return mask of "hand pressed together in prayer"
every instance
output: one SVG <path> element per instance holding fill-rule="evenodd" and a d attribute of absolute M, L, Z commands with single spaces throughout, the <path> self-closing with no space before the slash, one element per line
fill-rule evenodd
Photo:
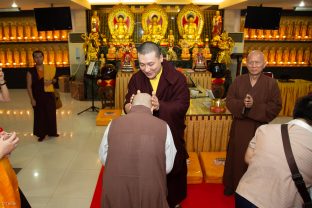
<path fill-rule="evenodd" d="M 16 147 L 19 141 L 19 138 L 17 137 L 15 132 L 9 133 L 3 131 L 3 132 L 0 133 L 0 159 L 5 156 L 11 153 Z"/>
<path fill-rule="evenodd" d="M 158 111 L 159 109 L 159 103 L 158 99 L 156 95 L 156 93 L 154 90 L 152 93 L 151 103 L 152 101 L 152 109 Z"/>
<path fill-rule="evenodd" d="M 246 94 L 246 97 L 244 99 L 244 104 L 246 108 L 251 108 L 253 104 L 253 99 L 251 95 L 250 94 Z"/>

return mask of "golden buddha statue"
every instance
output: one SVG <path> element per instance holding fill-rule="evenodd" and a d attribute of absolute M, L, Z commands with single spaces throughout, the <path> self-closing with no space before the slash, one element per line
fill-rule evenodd
<path fill-rule="evenodd" d="M 20 64 L 20 54 L 18 49 L 16 48 L 14 48 L 13 53 L 13 65 L 15 66 L 19 66 Z"/>
<path fill-rule="evenodd" d="M 268 60 L 269 64 L 275 64 L 276 62 L 276 58 L 275 60 L 276 55 L 276 51 L 275 47 L 271 47 L 269 50 L 269 54 L 268 58 L 269 56 Z"/>
<path fill-rule="evenodd" d="M 162 26 L 157 15 L 153 15 L 151 20 L 151 24 L 150 22 L 148 30 L 149 40 L 155 42 L 159 42 L 162 38 L 163 40 L 162 30 Z"/>
<path fill-rule="evenodd" d="M 295 39 L 299 39 L 302 37 L 300 36 L 301 24 L 303 22 L 299 21 L 296 21 L 294 27 L 293 38 Z"/>
<path fill-rule="evenodd" d="M 84 42 L 83 46 L 86 57 L 86 65 L 89 65 L 91 61 L 99 60 L 98 59 L 98 57 L 99 45 L 97 45 L 96 36 L 93 35 L 98 33 L 90 33 L 89 36 L 84 34 L 81 35 L 81 37 L 85 40 L 85 44 Z"/>
<path fill-rule="evenodd" d="M 93 14 L 91 18 L 91 32 L 99 32 L 100 30 L 100 20 L 97 14 L 97 11 L 93 11 Z"/>
<path fill-rule="evenodd" d="M 301 26 L 301 30 L 300 33 L 301 39 L 305 39 L 307 36 L 307 26 L 308 26 L 306 21 L 303 21 Z"/>
<path fill-rule="evenodd" d="M 309 64 L 310 60 L 311 52 L 309 47 L 308 47 L 304 50 L 303 60 L 304 64 L 307 64 L 305 65 Z"/>
<path fill-rule="evenodd" d="M 173 34 L 173 30 L 169 30 L 168 39 L 168 44 L 173 46 L 174 44 L 175 38 Z"/>
<path fill-rule="evenodd" d="M 46 31 L 46 39 L 48 40 L 52 40 L 53 38 L 53 31 Z"/>
<path fill-rule="evenodd" d="M 257 39 L 264 39 L 264 37 L 263 30 L 261 29 L 257 29 L 257 32 L 256 36 L 257 34 Z"/>
<path fill-rule="evenodd" d="M 220 35 L 222 32 L 222 16 L 220 15 L 220 11 L 217 10 L 215 15 L 213 16 L 212 23 L 212 36 L 214 37 L 216 35 Z"/>
<path fill-rule="evenodd" d="M 223 32 L 220 37 L 220 39 L 217 45 L 220 50 L 219 51 L 217 55 L 217 62 L 220 63 L 224 63 L 227 65 L 229 65 L 231 63 L 231 59 L 230 55 L 233 47 L 234 47 L 234 42 L 232 38 L 228 36 L 228 34 L 227 32 Z"/>
<path fill-rule="evenodd" d="M 6 57 L 5 53 L 1 47 L 0 50 L 0 67 L 4 67 L 6 63 Z"/>
<path fill-rule="evenodd" d="M 205 46 L 203 50 L 203 55 L 206 60 L 211 60 L 212 55 L 210 51 L 209 45 L 205 44 Z"/>
<path fill-rule="evenodd" d="M 285 47 L 283 51 L 282 59 L 285 64 L 288 64 L 289 60 L 289 47 Z"/>
<path fill-rule="evenodd" d="M 279 39 L 283 39 L 286 38 L 286 32 L 285 34 L 286 30 L 286 22 L 285 21 L 281 21 L 279 29 L 279 33 L 278 31 L 279 35 Z"/>
<path fill-rule="evenodd" d="M 20 53 L 20 64 L 21 66 L 25 66 L 27 62 L 27 54 L 24 48 L 21 48 Z"/>
<path fill-rule="evenodd" d="M 3 40 L 8 41 L 10 40 L 10 25 L 7 23 L 2 24 L 4 25 L 3 27 L 3 31 L 4 37 L 3 35 Z"/>
<path fill-rule="evenodd" d="M 203 14 L 200 8 L 196 5 L 191 4 L 183 7 L 183 9 L 179 12 L 177 20 L 178 22 L 178 27 L 180 35 L 184 38 L 179 40 L 179 43 L 181 47 L 185 44 L 185 41 L 191 48 L 196 42 L 199 46 L 203 46 L 203 43 L 200 37 L 200 36 L 202 32 L 204 23 L 204 19 Z"/>
<path fill-rule="evenodd" d="M 24 39 L 29 41 L 31 38 L 31 27 L 28 22 L 26 22 L 24 28 L 25 33 L 24 38 Z"/>
<path fill-rule="evenodd" d="M 122 42 L 122 40 L 127 40 L 129 39 L 129 35 L 127 34 L 127 30 L 128 30 L 127 26 L 124 20 L 124 16 L 123 15 L 119 15 L 117 19 L 117 23 L 115 24 L 114 31 L 112 35 L 113 39 L 116 39 Z"/>
<path fill-rule="evenodd" d="M 38 40 L 38 32 L 35 24 L 33 22 L 31 25 L 31 39 L 34 40 Z"/>
<path fill-rule="evenodd" d="M 68 65 L 69 63 L 69 54 L 68 49 L 66 46 L 62 48 L 64 49 L 62 50 L 63 54 L 62 53 L 63 61 L 62 59 L 63 65 Z"/>
<path fill-rule="evenodd" d="M 266 61 L 267 59 L 268 61 L 269 55 L 269 47 L 267 47 L 269 46 L 265 47 L 262 51 L 264 55 Z"/>
<path fill-rule="evenodd" d="M 192 58 L 193 60 L 196 59 L 197 55 L 199 51 L 198 44 L 194 44 L 194 46 L 192 50 Z"/>
<path fill-rule="evenodd" d="M 132 45 L 131 43 L 130 49 L 131 47 L 130 51 L 131 49 L 131 55 L 133 59 L 133 60 L 137 60 L 138 59 L 138 55 L 137 50 L 134 43 Z"/>
<path fill-rule="evenodd" d="M 181 59 L 184 60 L 190 60 L 190 56 L 189 49 L 188 47 L 183 47 L 182 50 Z"/>
<path fill-rule="evenodd" d="M 56 40 L 60 40 L 61 37 L 60 32 L 59 30 L 54 30 L 53 33 L 53 39 Z"/>
<path fill-rule="evenodd" d="M 178 60 L 177 54 L 176 53 L 173 49 L 173 47 L 174 46 L 170 45 L 167 52 L 167 56 L 166 57 L 167 61 L 174 61 Z"/>
<path fill-rule="evenodd" d="M 296 59 L 298 64 L 303 64 L 303 54 L 304 50 L 303 52 L 303 47 L 300 47 L 297 51 L 296 57 L 297 55 Z"/>
<path fill-rule="evenodd" d="M 63 54 L 61 49 L 58 45 L 55 49 L 56 49 L 55 52 L 55 57 L 56 55 L 55 61 L 56 65 L 62 65 L 63 63 L 62 64 L 63 57 L 62 56 Z"/>
<path fill-rule="evenodd" d="M 6 53 L 6 65 L 8 66 L 12 66 L 13 62 L 13 54 L 10 48 L 7 48 Z"/>
<path fill-rule="evenodd" d="M 256 39 L 257 37 L 257 30 L 252 28 L 249 28 L 249 38 L 252 39 Z"/>
<path fill-rule="evenodd" d="M 284 62 L 283 57 L 283 51 L 282 47 L 279 47 L 276 51 L 276 63 L 279 64 L 283 64 L 283 60 Z"/>
<path fill-rule="evenodd" d="M 45 47 L 40 49 L 42 50 L 42 51 L 44 55 L 43 59 L 43 63 L 46 64 L 48 64 L 49 60 L 48 62 L 48 52 Z"/>
<path fill-rule="evenodd" d="M 286 28 L 287 34 L 286 32 L 287 36 L 286 34 L 287 39 L 293 39 L 294 26 L 294 22 L 292 22 L 290 21 Z"/>
<path fill-rule="evenodd" d="M 111 43 L 109 48 L 108 51 L 107 56 L 106 54 L 107 60 L 115 60 L 116 58 L 116 47 Z"/>
<path fill-rule="evenodd" d="M 308 24 L 307 29 L 307 35 L 308 39 L 312 39 L 312 22 L 311 20 Z"/>
<path fill-rule="evenodd" d="M 24 39 L 24 28 L 22 23 L 20 22 L 18 22 L 17 25 L 17 40 L 20 41 Z"/>
<path fill-rule="evenodd" d="M 290 51 L 290 60 L 291 64 L 296 64 L 297 63 L 296 58 L 297 54 L 296 56 L 297 52 L 297 50 L 294 46 Z"/>
<path fill-rule="evenodd" d="M 104 66 L 105 68 L 106 62 L 106 61 L 103 53 L 100 54 L 100 60 L 99 58 L 100 62 L 100 68 L 101 70 Z"/>
<path fill-rule="evenodd" d="M 31 66 L 31 68 L 34 64 L 33 55 L 32 57 L 33 50 L 30 46 L 27 50 L 27 62 L 28 66 Z"/>
<path fill-rule="evenodd" d="M 265 33 L 264 37 L 265 35 L 265 39 L 271 39 L 272 37 L 271 30 L 264 30 L 264 35 Z"/>
<path fill-rule="evenodd" d="M 51 46 L 48 50 L 48 64 L 55 64 L 55 52 L 53 48 Z"/>
<path fill-rule="evenodd" d="M 12 22 L 10 25 L 10 32 L 11 30 L 10 36 L 10 40 L 16 41 L 17 37 L 17 27 L 15 22 Z"/>

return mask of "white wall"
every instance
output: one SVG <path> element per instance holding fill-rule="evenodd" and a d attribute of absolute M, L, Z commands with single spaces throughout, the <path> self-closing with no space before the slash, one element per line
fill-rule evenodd
<path fill-rule="evenodd" d="M 86 10 L 82 9 L 80 10 L 71 10 L 72 18 L 72 24 L 73 28 L 72 32 L 80 32 L 85 33 L 87 32 L 86 19 Z"/>

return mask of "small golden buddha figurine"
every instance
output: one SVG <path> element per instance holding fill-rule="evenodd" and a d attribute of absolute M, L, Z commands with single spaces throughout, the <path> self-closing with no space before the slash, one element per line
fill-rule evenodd
<path fill-rule="evenodd" d="M 45 41 L 46 39 L 46 32 L 44 31 L 39 31 L 39 40 L 41 41 Z"/>
<path fill-rule="evenodd" d="M 269 47 L 267 47 L 269 46 L 265 47 L 262 51 L 264 55 L 265 59 L 265 60 L 269 60 Z"/>
<path fill-rule="evenodd" d="M 159 19 L 157 15 L 153 15 L 152 17 L 151 24 L 149 26 L 149 34 L 152 40 L 158 41 L 163 38 L 162 33 L 161 35 L 162 31 L 162 27 L 160 21 L 159 23 Z"/>
<path fill-rule="evenodd" d="M 20 61 L 21 59 L 20 64 L 21 66 L 25 66 L 27 62 L 27 54 L 24 48 L 21 48 L 20 51 Z"/>
<path fill-rule="evenodd" d="M 56 55 L 55 61 L 56 65 L 62 65 L 62 61 L 63 59 L 62 54 L 63 56 L 62 51 L 60 47 L 56 47 L 55 50 L 55 57 Z"/>
<path fill-rule="evenodd" d="M 22 23 L 20 22 L 18 22 L 17 25 L 17 40 L 20 41 L 24 39 L 24 27 Z"/>
<path fill-rule="evenodd" d="M 7 23 L 2 24 L 4 25 L 3 28 L 4 35 L 3 38 L 4 41 L 9 41 L 10 39 L 10 25 Z"/>
<path fill-rule="evenodd" d="M 281 23 L 279 29 L 279 33 L 278 31 L 279 35 L 279 39 L 285 39 L 286 37 L 286 32 L 285 34 L 286 30 L 286 22 L 285 21 L 281 21 Z"/>
<path fill-rule="evenodd" d="M 42 50 L 42 51 L 44 55 L 43 59 L 44 58 L 43 62 L 44 64 L 48 64 L 49 60 L 48 62 L 48 53 L 45 47 L 40 49 Z"/>
<path fill-rule="evenodd" d="M 12 66 L 13 62 L 13 54 L 10 48 L 7 48 L 6 53 L 6 65 L 8 66 Z"/>
<path fill-rule="evenodd" d="M 46 31 L 46 39 L 48 40 L 52 40 L 53 38 L 53 31 Z"/>
<path fill-rule="evenodd" d="M 15 41 L 16 41 L 17 37 L 17 27 L 15 22 L 12 22 L 10 25 L 10 33 L 11 31 L 10 36 L 10 40 Z"/>
<path fill-rule="evenodd" d="M 276 51 L 276 63 L 279 64 L 283 64 L 283 51 L 282 47 L 279 47 Z"/>
<path fill-rule="evenodd" d="M 61 39 L 63 40 L 67 40 L 68 38 L 68 31 L 66 30 L 61 30 Z"/>
<path fill-rule="evenodd" d="M 5 67 L 6 63 L 6 56 L 5 52 L 1 47 L 0 49 L 0 65 L 1 67 Z"/>
<path fill-rule="evenodd" d="M 244 28 L 244 38 L 248 40 L 249 38 L 250 40 L 249 33 L 249 29 L 248 28 Z"/>
<path fill-rule="evenodd" d="M 275 47 L 271 47 L 269 51 L 269 57 L 268 62 L 271 64 L 276 64 L 276 51 Z"/>
<path fill-rule="evenodd" d="M 110 44 L 110 47 L 109 47 L 107 55 L 106 54 L 107 60 L 115 60 L 116 58 L 116 47 L 112 44 Z"/>
<path fill-rule="evenodd" d="M 287 62 L 291 61 L 289 59 L 289 47 L 285 47 L 283 51 L 283 54 L 282 59 L 285 64 L 290 64 Z"/>
<path fill-rule="evenodd" d="M 307 37 L 307 26 L 308 26 L 306 21 L 303 21 L 301 25 L 301 29 L 300 33 L 301 39 L 306 39 Z"/>
<path fill-rule="evenodd" d="M 296 59 L 297 55 L 297 49 L 294 47 L 293 47 L 290 52 L 290 60 L 291 64 L 296 64 L 297 63 Z"/>
<path fill-rule="evenodd" d="M 134 43 L 133 43 L 130 45 L 131 55 L 133 59 L 133 60 L 137 60 L 138 59 L 138 55 L 137 50 Z"/>
<path fill-rule="evenodd" d="M 60 40 L 61 36 L 60 34 L 60 30 L 54 30 L 53 33 L 53 39 L 56 40 Z"/>
<path fill-rule="evenodd" d="M 91 18 L 91 32 L 100 32 L 100 20 L 98 16 L 97 11 L 93 11 L 93 14 Z"/>
<path fill-rule="evenodd" d="M 62 62 L 63 60 L 63 65 L 68 65 L 69 63 L 69 55 L 68 48 L 67 47 L 63 47 L 63 51 L 62 49 L 63 54 L 63 56 L 62 54 L 63 59 Z"/>
<path fill-rule="evenodd" d="M 20 54 L 18 49 L 16 48 L 14 48 L 13 51 L 13 65 L 15 66 L 19 66 L 20 64 Z"/>
<path fill-rule="evenodd" d="M 286 34 L 287 39 L 293 39 L 294 27 L 294 22 L 290 21 L 286 28 L 287 34 L 286 32 L 287 36 Z"/>
<path fill-rule="evenodd" d="M 249 29 L 249 38 L 252 39 L 256 39 L 257 37 L 256 29 L 250 28 Z"/>
<path fill-rule="evenodd" d="M 128 28 L 125 22 L 124 21 L 124 17 L 123 15 L 119 15 L 117 19 L 117 23 L 115 24 L 114 31 L 112 35 L 113 39 L 116 39 L 122 41 L 124 39 L 129 39 L 129 36 L 127 30 L 128 32 Z"/>
<path fill-rule="evenodd" d="M 27 21 L 24 26 L 24 30 L 25 34 L 24 36 L 24 40 L 28 41 L 31 40 L 31 27 Z"/>
<path fill-rule="evenodd" d="M 194 44 L 194 46 L 192 50 L 192 59 L 196 59 L 197 55 L 199 51 L 198 44 Z"/>
<path fill-rule="evenodd" d="M 300 39 L 301 38 L 300 34 L 301 24 L 303 22 L 300 21 L 296 21 L 294 26 L 294 30 L 293 37 L 295 39 Z"/>
<path fill-rule="evenodd" d="M 303 64 L 303 47 L 301 47 L 297 50 L 297 54 L 295 55 L 297 55 L 296 59 L 298 64 Z"/>
<path fill-rule="evenodd" d="M 264 39 L 264 37 L 263 30 L 261 29 L 257 29 L 257 39 Z"/>
<path fill-rule="evenodd" d="M 168 39 L 168 44 L 173 46 L 174 44 L 175 38 L 173 34 L 173 30 L 169 30 Z"/>
<path fill-rule="evenodd" d="M 272 37 L 271 30 L 264 30 L 264 33 L 265 39 L 271 39 Z"/>
<path fill-rule="evenodd" d="M 220 15 L 220 11 L 217 10 L 215 15 L 213 16 L 212 23 L 212 36 L 214 37 L 216 35 L 220 35 L 222 32 L 222 16 Z"/>
<path fill-rule="evenodd" d="M 117 54 L 116 52 L 117 58 L 116 56 L 117 60 L 122 60 L 122 59 L 124 56 L 125 52 L 129 51 L 128 45 L 126 49 L 126 47 L 121 47 L 117 49 Z"/>
<path fill-rule="evenodd" d="M 55 64 L 55 52 L 53 48 L 51 46 L 48 50 L 48 64 Z"/>
<path fill-rule="evenodd" d="M 167 61 L 174 61 L 178 60 L 177 54 L 176 53 L 173 49 L 173 47 L 174 46 L 170 45 L 167 52 L 167 56 L 166 57 Z"/>
<path fill-rule="evenodd" d="M 181 59 L 184 60 L 190 60 L 190 56 L 189 49 L 188 47 L 183 47 L 182 50 Z"/>
<path fill-rule="evenodd" d="M 278 30 L 272 30 L 272 38 L 275 39 L 279 39 L 279 37 Z"/>
<path fill-rule="evenodd" d="M 203 50 L 203 55 L 206 60 L 211 60 L 212 55 L 210 51 L 209 45 L 207 44 L 205 44 L 205 46 Z"/>
<path fill-rule="evenodd" d="M 310 47 L 308 47 L 304 50 L 303 61 L 305 65 L 306 63 L 306 65 L 310 63 L 310 58 L 311 54 Z"/>
<path fill-rule="evenodd" d="M 34 65 L 34 62 L 32 54 L 33 52 L 33 50 L 30 46 L 27 50 L 27 65 L 31 67 Z"/>
<path fill-rule="evenodd" d="M 103 53 L 100 54 L 100 60 L 99 58 L 100 62 L 100 68 L 101 70 L 104 66 L 105 68 L 106 61 Z"/>
<path fill-rule="evenodd" d="M 0 41 L 4 40 L 3 39 L 3 26 L 1 22 L 0 24 Z"/>
<path fill-rule="evenodd" d="M 39 35 L 35 24 L 33 22 L 31 25 L 31 39 L 34 40 L 38 40 Z"/>
<path fill-rule="evenodd" d="M 307 29 L 307 33 L 308 39 L 312 39 L 312 22 L 311 20 L 308 24 Z"/>

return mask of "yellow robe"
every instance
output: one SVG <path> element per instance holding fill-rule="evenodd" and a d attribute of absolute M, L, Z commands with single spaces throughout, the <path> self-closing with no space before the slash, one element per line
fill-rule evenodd
<path fill-rule="evenodd" d="M 53 80 L 53 79 L 55 76 L 56 72 L 56 68 L 52 65 L 44 65 L 44 80 Z M 54 89 L 53 84 L 49 84 L 51 85 L 44 86 L 44 91 L 47 92 L 54 92 Z"/>

